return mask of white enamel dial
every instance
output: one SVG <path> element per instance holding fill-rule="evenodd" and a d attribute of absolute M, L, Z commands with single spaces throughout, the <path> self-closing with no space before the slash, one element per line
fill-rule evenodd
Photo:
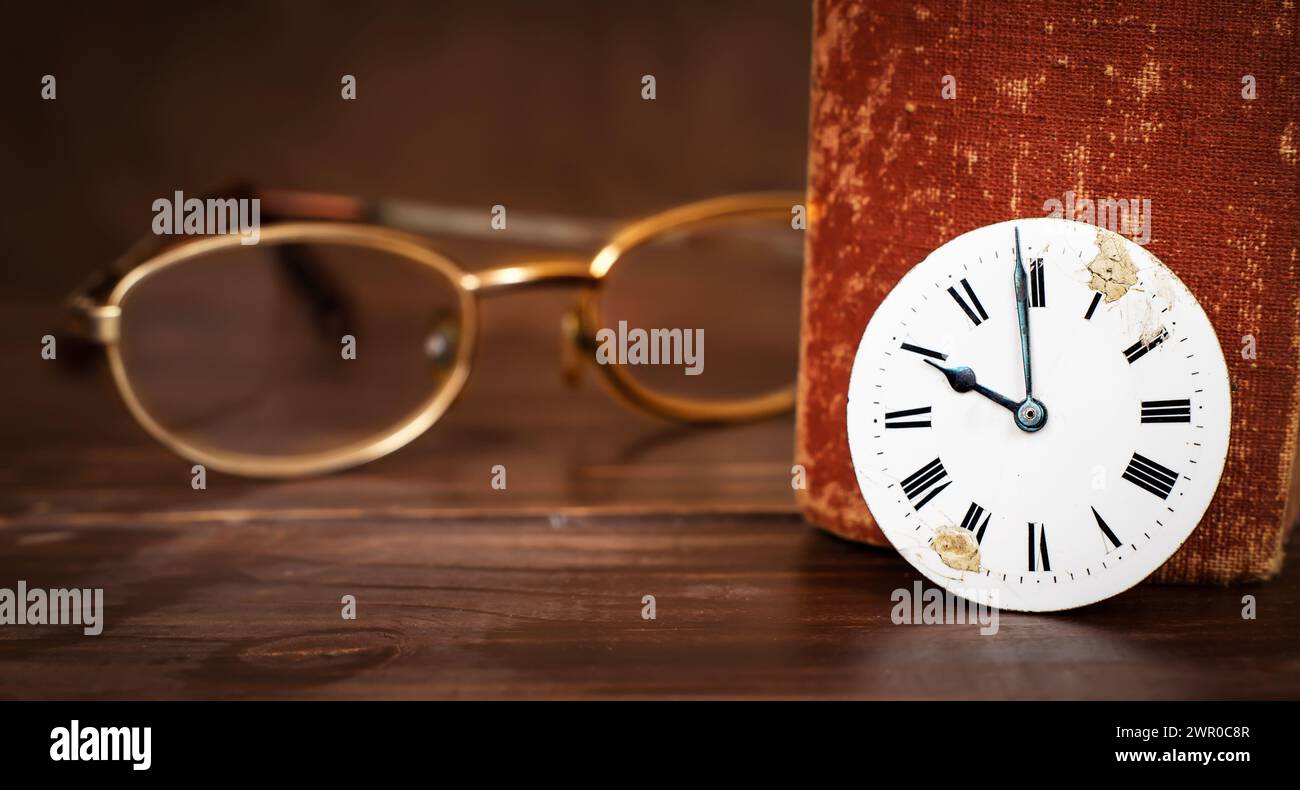
<path fill-rule="evenodd" d="M 1005 222 L 973 230 L 941 246 L 903 277 L 871 317 L 853 363 L 847 411 L 850 448 L 863 498 L 882 530 L 902 555 L 930 580 L 965 598 L 1025 612 L 1067 609 L 1106 599 L 1138 583 L 1167 560 L 1195 528 L 1216 490 L 1227 451 L 1230 415 L 1229 375 L 1214 328 L 1189 290 L 1167 267 L 1135 243 L 1109 231 L 1063 219 L 1037 218 Z M 1022 304 L 1027 324 L 1030 377 L 1026 377 L 1019 315 Z"/>

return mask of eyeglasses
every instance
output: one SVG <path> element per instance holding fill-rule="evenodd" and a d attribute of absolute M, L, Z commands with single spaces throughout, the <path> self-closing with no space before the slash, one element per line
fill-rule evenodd
<path fill-rule="evenodd" d="M 577 303 L 561 317 L 572 379 L 581 359 L 594 366 L 612 393 L 630 407 L 671 420 L 705 425 L 771 418 L 793 408 L 802 235 L 790 218 L 803 197 L 795 192 L 726 196 L 677 207 L 614 229 L 513 212 L 497 230 L 485 212 L 303 193 L 244 191 L 261 201 L 260 239 L 252 246 L 239 236 L 147 237 L 67 299 L 70 334 L 103 347 L 122 400 L 145 431 L 179 455 L 213 469 L 250 477 L 291 477 L 339 470 L 375 460 L 406 445 L 433 425 L 456 400 L 469 375 L 480 330 L 479 299 L 526 288 L 558 284 L 577 288 Z M 486 238 L 536 247 L 596 248 L 594 256 L 544 256 L 468 271 L 461 268 L 429 236 Z M 709 331 L 708 368 L 703 353 L 706 324 Z"/>

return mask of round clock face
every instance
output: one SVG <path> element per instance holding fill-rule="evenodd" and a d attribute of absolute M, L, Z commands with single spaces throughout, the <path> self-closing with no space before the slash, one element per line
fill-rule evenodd
<path fill-rule="evenodd" d="M 1213 327 L 1191 292 L 1165 265 L 1131 241 L 1102 228 L 1061 219 L 1035 218 L 986 226 L 947 242 L 910 271 L 884 300 L 866 327 L 853 367 L 847 408 L 849 442 L 859 485 L 870 511 L 895 548 L 930 580 L 967 599 L 1014 610 L 1045 611 L 1087 605 L 1130 588 L 1160 566 L 1189 536 L 1210 503 L 1224 465 L 1229 433 L 1230 399 L 1227 367 Z"/>

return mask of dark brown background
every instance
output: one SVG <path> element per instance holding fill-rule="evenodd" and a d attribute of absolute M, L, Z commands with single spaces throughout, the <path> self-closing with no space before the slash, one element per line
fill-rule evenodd
<path fill-rule="evenodd" d="M 499 203 L 514 210 L 624 219 L 715 194 L 761 189 L 800 189 L 804 181 L 810 12 L 802 3 L 708 4 L 517 3 L 383 3 L 376 8 L 327 3 L 239 3 L 178 13 L 175 4 L 138 5 L 127 11 L 69 5 L 65 9 L 8 11 L 6 91 L 13 108 L 0 132 L 5 164 L 5 294 L 15 303 L 0 326 L 5 341 L 28 346 L 53 329 L 58 301 L 91 271 L 109 261 L 150 228 L 152 200 L 181 188 L 192 195 L 242 177 L 275 187 L 407 199 L 483 209 Z M 573 394 L 560 385 L 560 313 L 573 299 L 548 292 L 488 303 L 476 370 L 458 408 L 483 417 L 452 417 L 416 444 L 372 469 L 386 480 L 410 475 L 417 504 L 450 505 L 445 489 L 431 499 L 430 488 L 463 478 L 469 503 L 481 506 L 487 467 L 500 462 L 512 470 L 509 507 L 592 501 L 684 503 L 695 494 L 650 478 L 628 484 L 603 467 L 631 455 L 669 461 L 699 458 L 727 463 L 701 475 L 723 474 L 743 488 L 722 498 L 754 505 L 789 504 L 790 420 L 727 432 L 725 442 L 626 411 L 608 397 L 591 377 Z M 56 411 L 42 388 L 57 372 L 30 354 L 6 355 L 7 378 L 28 383 L 12 390 L 4 446 L 24 459 L 8 473 L 14 483 L 72 475 L 65 449 L 113 439 L 182 482 L 190 466 L 164 452 L 134 427 L 105 376 L 58 381 L 69 402 Z M 155 481 L 155 473 L 73 465 L 76 474 L 96 474 L 121 497 L 123 484 Z M 358 101 L 341 101 L 339 80 L 345 72 L 358 76 Z M 39 100 L 40 76 L 58 76 L 58 100 Z M 641 75 L 657 76 L 658 99 L 641 100 Z M 552 410 L 520 408 L 529 398 L 566 398 Z M 318 493 L 330 497 L 355 477 L 321 483 Z"/>
<path fill-rule="evenodd" d="M 198 192 L 242 175 L 275 186 L 622 218 L 715 193 L 801 186 L 806 168 L 811 13 L 804 2 L 523 3 L 386 4 L 376 9 L 320 3 L 229 3 L 203 10 L 162 3 L 123 10 L 76 4 L 4 10 L 1 77 L 7 109 L 0 132 L 6 250 L 0 330 L 0 586 L 104 586 L 108 607 L 105 635 L 84 639 L 77 628 L 0 628 L 0 698 L 743 696 L 978 697 L 1294 697 L 1300 694 L 1297 575 L 1254 589 L 1143 588 L 1084 611 L 1056 617 L 1003 616 L 999 637 L 978 637 L 973 627 L 911 628 L 890 625 L 891 591 L 917 578 L 892 552 L 842 542 L 811 529 L 797 517 L 789 483 L 792 419 L 720 431 L 679 428 L 624 410 L 593 385 L 570 393 L 558 380 L 560 294 L 540 293 L 489 304 L 476 375 L 444 422 L 401 452 L 358 470 L 315 480 L 263 483 L 210 474 L 208 491 L 190 491 L 189 463 L 159 448 L 130 421 L 105 375 L 73 376 L 38 356 L 62 295 L 148 229 L 151 201 L 176 189 Z M 358 75 L 359 101 L 339 100 L 339 76 Z M 1242 592 L 1260 596 L 1260 619 L 1240 619 Z M 340 595 L 357 595 L 360 619 L 339 620 Z M 58 101 L 39 100 L 40 75 L 58 76 Z M 490 490 L 489 467 L 508 465 L 509 490 Z M 640 100 L 640 76 L 657 75 L 658 101 Z M 658 596 L 658 620 L 640 619 L 644 594 Z"/>

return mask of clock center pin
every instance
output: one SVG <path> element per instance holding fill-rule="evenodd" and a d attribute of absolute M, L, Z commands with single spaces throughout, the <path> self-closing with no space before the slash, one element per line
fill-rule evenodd
<path fill-rule="evenodd" d="M 1040 401 L 1030 398 L 1022 402 L 1015 411 L 1015 420 L 1018 427 L 1027 432 L 1034 432 L 1040 430 L 1047 422 L 1047 409 Z"/>

